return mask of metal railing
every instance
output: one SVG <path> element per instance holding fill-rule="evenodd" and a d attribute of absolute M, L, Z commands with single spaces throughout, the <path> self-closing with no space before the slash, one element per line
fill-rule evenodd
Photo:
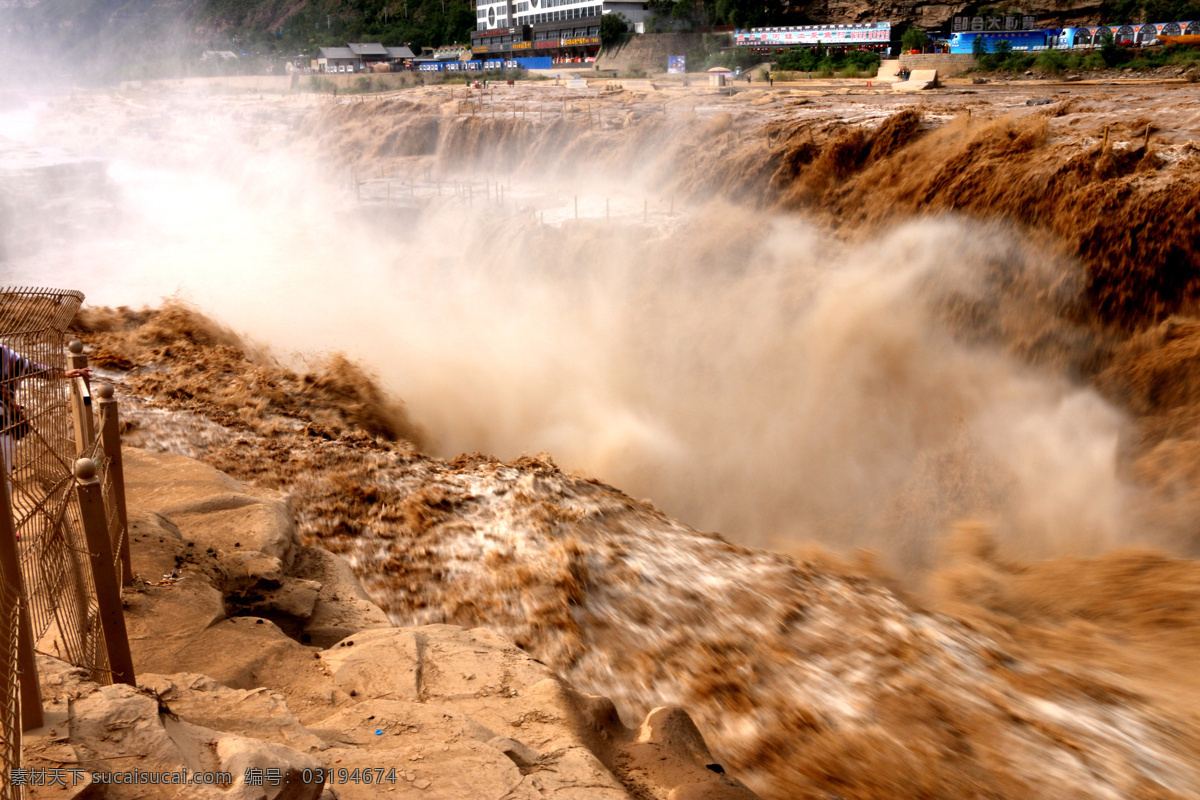
<path fill-rule="evenodd" d="M 18 588 L 0 580 L 0 768 L 3 772 L 0 778 L 0 796 L 14 800 L 23 796 L 22 787 L 10 784 L 13 771 L 21 766 L 22 722 L 18 664 L 19 619 L 21 606 Z"/>
<path fill-rule="evenodd" d="M 100 423 L 96 425 L 89 382 L 83 377 L 64 378 L 68 370 L 87 367 L 87 357 L 78 341 L 65 348 L 68 327 L 84 298 L 79 292 L 21 288 L 0 289 L 0 632 L 0 770 L 0 800 L 18 796 L 8 777 L 20 762 L 20 732 L 42 725 L 42 712 L 34 652 L 41 650 L 86 670 L 98 683 L 135 682 L 121 602 L 121 586 L 132 582 L 116 400 L 110 386 L 98 387 Z M 15 722 L 19 699 L 21 721 Z"/>

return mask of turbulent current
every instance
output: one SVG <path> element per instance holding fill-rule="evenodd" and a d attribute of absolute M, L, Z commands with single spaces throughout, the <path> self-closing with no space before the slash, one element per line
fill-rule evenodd
<path fill-rule="evenodd" d="M 1196 796 L 1200 789 L 1195 722 L 1154 679 L 1198 638 L 1200 577 L 1187 559 L 1196 552 L 1194 314 L 1194 132 L 1182 121 L 1157 146 L 1099 143 L 1095 129 L 1116 101 L 1106 94 L 1005 117 L 1013 97 L 997 94 L 971 123 L 949 97 L 920 106 L 801 93 L 727 97 L 646 87 L 605 97 L 532 85 L 482 97 L 460 87 L 414 90 L 383 101 L 345 102 L 188 86 L 30 100 L 0 118 L 0 277 L 6 283 L 80 288 L 94 307 L 79 322 L 96 359 L 131 397 L 131 443 L 196 454 L 240 476 L 293 490 L 307 535 L 350 555 L 376 600 L 398 621 L 494 626 L 631 716 L 666 701 L 686 704 L 713 743 L 764 797 Z M 1128 235 L 1115 221 L 1170 213 L 1178 220 L 1130 263 Z"/>

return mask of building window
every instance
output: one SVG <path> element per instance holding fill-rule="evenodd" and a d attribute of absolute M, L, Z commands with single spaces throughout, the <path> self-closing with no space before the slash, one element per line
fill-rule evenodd
<path fill-rule="evenodd" d="M 600 30 L 598 26 L 593 26 L 588 28 L 588 36 L 594 37 L 599 35 L 599 30 Z"/>

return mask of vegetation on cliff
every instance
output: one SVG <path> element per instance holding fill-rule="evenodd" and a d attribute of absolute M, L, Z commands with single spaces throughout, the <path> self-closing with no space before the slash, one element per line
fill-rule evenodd
<path fill-rule="evenodd" d="M 287 54 L 302 52 L 309 53 L 322 46 L 340 46 L 349 41 L 379 41 L 392 46 L 407 44 L 415 48 L 465 42 L 475 26 L 475 17 L 470 3 L 463 0 L 406 0 L 399 2 L 384 0 L 308 0 L 299 3 L 280 0 L 204 0 L 196 10 L 196 21 L 215 35 L 232 34 L 266 49 L 272 49 Z"/>
<path fill-rule="evenodd" d="M 392 46 L 408 45 L 414 48 L 466 41 L 475 24 L 474 12 L 467 0 L 407 0 L 398 3 L 381 0 L 304 0 L 297 2 L 274 0 L 37 0 L 31 4 L 0 5 L 0 45 L 20 66 L 21 75 L 36 78 L 46 73 L 82 73 L 98 79 L 157 77 L 230 71 L 262 71 L 266 67 L 258 59 L 313 57 L 321 46 L 342 46 L 351 41 L 378 41 Z M 231 51 L 240 57 L 237 61 L 200 60 L 205 50 Z"/>

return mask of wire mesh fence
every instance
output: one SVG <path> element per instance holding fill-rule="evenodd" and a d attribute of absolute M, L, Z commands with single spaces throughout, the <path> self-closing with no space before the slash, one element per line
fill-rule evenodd
<path fill-rule="evenodd" d="M 112 460 L 103 450 L 100 440 L 96 439 L 96 455 L 91 456 L 96 459 L 104 504 L 105 524 L 111 543 L 113 554 L 119 554 L 127 544 L 126 539 L 127 535 L 126 524 L 120 512 L 121 502 L 119 494 L 124 490 L 117 485 Z M 120 558 L 114 558 L 111 565 L 115 572 L 118 585 L 123 583 L 123 565 Z"/>
<path fill-rule="evenodd" d="M 35 640 L 53 655 L 89 671 L 96 682 L 111 683 L 102 628 L 99 623 L 88 547 L 75 490 L 74 465 L 77 457 L 98 455 L 98 444 L 85 442 L 89 452 L 81 452 L 72 411 L 70 384 L 65 378 L 67 328 L 84 298 L 77 292 L 22 288 L 0 289 L 0 450 L 5 462 L 4 484 L 10 500 L 18 543 L 20 566 Z"/>
<path fill-rule="evenodd" d="M 17 664 L 18 658 L 18 639 L 20 594 L 17 588 L 0 580 L 0 771 L 0 796 L 7 800 L 18 800 L 23 797 L 22 787 L 12 785 L 11 778 L 13 771 L 21 766 L 21 721 Z"/>

